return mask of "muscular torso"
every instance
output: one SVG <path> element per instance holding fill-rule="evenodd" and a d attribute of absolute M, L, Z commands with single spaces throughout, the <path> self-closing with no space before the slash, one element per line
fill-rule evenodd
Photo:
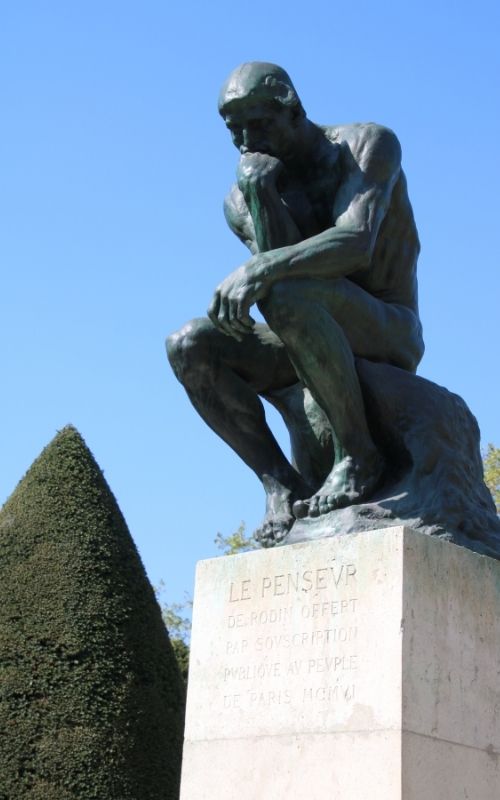
<path fill-rule="evenodd" d="M 290 215 L 304 240 L 335 226 L 355 196 L 361 170 L 365 164 L 371 141 L 385 129 L 371 123 L 321 128 L 323 135 L 315 159 L 299 172 L 293 174 L 285 169 L 278 177 L 276 184 L 284 210 Z M 379 228 L 369 265 L 350 273 L 348 278 L 362 287 L 372 295 L 386 302 L 403 305 L 418 313 L 416 266 L 419 250 L 418 236 L 403 172 L 399 166 L 392 188 L 386 212 Z M 229 225 L 254 253 L 259 252 L 252 218 L 242 193 L 235 184 L 226 199 L 225 210 Z"/>

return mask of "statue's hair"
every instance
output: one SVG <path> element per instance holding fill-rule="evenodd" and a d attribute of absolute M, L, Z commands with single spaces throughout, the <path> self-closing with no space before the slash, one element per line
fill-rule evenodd
<path fill-rule="evenodd" d="M 292 82 L 287 72 L 277 65 L 266 62 L 248 62 L 241 65 L 234 70 L 222 86 L 219 96 L 218 107 L 221 114 L 228 110 L 230 106 L 251 97 L 294 110 L 297 116 L 305 116 L 303 106 Z"/>

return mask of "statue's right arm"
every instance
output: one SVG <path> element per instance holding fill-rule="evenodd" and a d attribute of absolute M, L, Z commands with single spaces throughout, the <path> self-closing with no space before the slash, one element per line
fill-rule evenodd
<path fill-rule="evenodd" d="M 271 155 L 258 152 L 248 153 L 241 155 L 237 170 L 238 189 L 245 207 L 252 223 L 257 253 L 262 253 L 299 242 L 303 238 L 283 199 L 277 188 L 277 181 L 284 170 L 284 165 L 280 160 Z"/>
<path fill-rule="evenodd" d="M 232 231 L 245 245 L 250 251 L 254 255 L 259 252 L 253 222 L 242 193 L 235 183 L 224 200 L 224 215 L 229 226 Z"/>
<path fill-rule="evenodd" d="M 273 180 L 260 181 L 250 170 L 246 180 L 240 178 L 240 186 L 235 184 L 224 200 L 224 211 L 227 223 L 236 236 L 245 244 L 253 255 L 296 243 L 303 238 L 277 190 Z"/>

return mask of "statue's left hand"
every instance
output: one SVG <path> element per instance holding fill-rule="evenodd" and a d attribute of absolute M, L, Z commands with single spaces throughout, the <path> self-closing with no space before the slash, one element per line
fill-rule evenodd
<path fill-rule="evenodd" d="M 267 284 L 259 273 L 258 265 L 259 257 L 255 256 L 224 279 L 215 291 L 213 299 L 208 311 L 208 315 L 213 324 L 224 333 L 242 342 L 243 335 L 250 333 L 255 323 L 249 313 L 250 308 L 255 302 L 264 297 L 267 291 Z"/>

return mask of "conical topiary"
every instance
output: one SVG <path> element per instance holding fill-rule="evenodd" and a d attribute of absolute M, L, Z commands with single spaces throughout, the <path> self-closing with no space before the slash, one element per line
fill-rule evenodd
<path fill-rule="evenodd" d="M 120 510 L 96 462 L 77 431 L 66 426 L 44 450 L 0 512 L 0 800 L 178 800 L 184 694 L 182 682 L 154 594 Z"/>

